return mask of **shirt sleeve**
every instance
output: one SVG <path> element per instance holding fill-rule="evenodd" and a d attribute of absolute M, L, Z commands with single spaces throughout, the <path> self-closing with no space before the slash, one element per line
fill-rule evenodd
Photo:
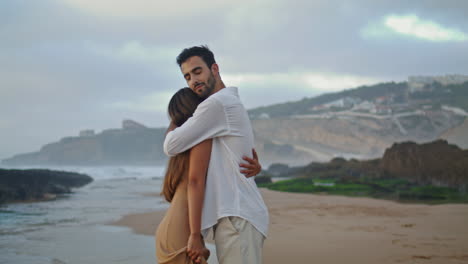
<path fill-rule="evenodd" d="M 227 135 L 229 132 L 229 127 L 224 107 L 219 101 L 213 98 L 209 98 L 198 106 L 192 117 L 187 120 L 182 126 L 178 127 L 166 135 L 164 143 L 164 153 L 169 156 L 174 156 L 187 150 L 207 139 Z"/>

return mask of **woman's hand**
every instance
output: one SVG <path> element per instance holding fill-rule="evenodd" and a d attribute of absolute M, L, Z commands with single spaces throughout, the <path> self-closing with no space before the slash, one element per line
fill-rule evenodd
<path fill-rule="evenodd" d="M 191 234 L 189 237 L 187 248 L 187 253 L 190 258 L 196 263 L 201 263 L 201 257 L 203 257 L 206 259 L 208 258 L 210 254 L 209 250 L 205 247 L 202 236 L 199 234 Z"/>
<path fill-rule="evenodd" d="M 208 250 L 205 246 L 205 249 L 203 251 L 203 257 L 206 259 L 204 260 L 208 260 L 208 259 L 210 256 L 210 250 Z"/>

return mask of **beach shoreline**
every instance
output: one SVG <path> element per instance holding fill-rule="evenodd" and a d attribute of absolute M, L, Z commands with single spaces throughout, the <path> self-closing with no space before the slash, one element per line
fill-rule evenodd
<path fill-rule="evenodd" d="M 264 263 L 337 263 L 341 262 L 352 263 L 468 263 L 468 230 L 465 223 L 468 218 L 468 204 L 458 204 L 429 205 L 421 204 L 404 204 L 392 201 L 369 198 L 293 193 L 273 191 L 261 188 L 261 191 L 270 213 L 270 230 L 263 249 Z M 138 234 L 154 236 L 158 224 L 164 216 L 165 210 L 125 215 L 121 218 L 108 224 L 128 227 Z M 144 195 L 159 195 L 145 193 Z"/>

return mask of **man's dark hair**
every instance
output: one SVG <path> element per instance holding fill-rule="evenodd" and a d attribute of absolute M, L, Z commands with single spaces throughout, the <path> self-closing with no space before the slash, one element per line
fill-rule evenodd
<path fill-rule="evenodd" d="M 195 56 L 199 56 L 206 63 L 209 69 L 215 62 L 214 55 L 212 51 L 205 45 L 201 45 L 203 46 L 195 46 L 188 48 L 184 49 L 177 57 L 177 62 L 179 66 L 191 57 Z"/>

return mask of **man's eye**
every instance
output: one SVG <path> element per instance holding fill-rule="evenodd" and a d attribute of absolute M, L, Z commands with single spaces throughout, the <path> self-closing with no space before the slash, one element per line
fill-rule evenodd
<path fill-rule="evenodd" d="M 187 81 L 190 79 L 190 76 L 186 75 L 185 78 Z"/>
<path fill-rule="evenodd" d="M 193 72 L 196 74 L 200 74 L 201 73 L 201 69 L 198 69 Z"/>

